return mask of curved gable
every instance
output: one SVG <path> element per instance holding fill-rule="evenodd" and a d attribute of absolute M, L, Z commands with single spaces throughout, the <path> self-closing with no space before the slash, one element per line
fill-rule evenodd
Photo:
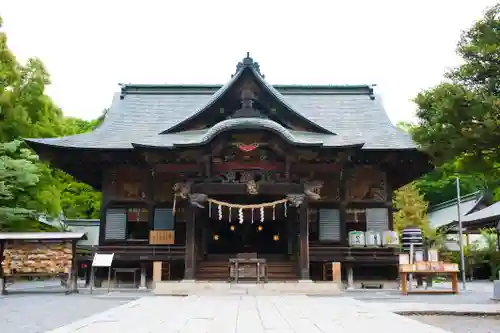
<path fill-rule="evenodd" d="M 192 130 L 197 130 L 211 127 L 220 122 L 232 117 L 234 111 L 240 107 L 240 103 L 244 94 L 252 94 L 252 99 L 261 111 L 265 113 L 267 117 L 287 128 L 293 130 L 302 130 L 327 134 L 333 134 L 331 131 L 305 117 L 289 103 L 285 99 L 275 88 L 264 80 L 264 76 L 260 73 L 260 69 L 258 63 L 248 56 L 238 64 L 236 73 L 232 76 L 231 80 L 219 89 L 208 102 L 201 106 L 194 114 L 173 126 L 165 130 L 160 134 L 166 134 Z M 233 106 L 230 110 L 227 106 Z"/>

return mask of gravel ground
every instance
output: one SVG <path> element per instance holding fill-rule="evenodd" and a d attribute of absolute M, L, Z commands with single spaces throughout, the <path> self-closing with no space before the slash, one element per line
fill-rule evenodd
<path fill-rule="evenodd" d="M 132 300 L 132 298 L 122 298 L 85 295 L 65 295 L 60 293 L 38 292 L 33 292 L 29 293 L 15 293 L 5 296 L 0 296 L 0 332 L 13 333 L 40 333 L 52 330 L 75 321 L 106 310 L 126 303 Z"/>
<path fill-rule="evenodd" d="M 368 302 L 373 302 L 408 303 L 453 304 L 498 304 L 498 302 L 491 300 L 492 293 L 480 292 L 464 292 L 458 295 L 413 295 L 403 296 L 400 292 L 394 291 L 362 291 L 364 292 L 353 291 L 345 294 L 345 296 L 354 298 L 361 301 Z"/>
<path fill-rule="evenodd" d="M 447 330 L 454 333 L 500 333 L 500 316 L 493 317 L 491 316 L 482 317 L 472 316 L 428 316 L 424 315 L 422 316 L 409 316 L 409 318 Z"/>

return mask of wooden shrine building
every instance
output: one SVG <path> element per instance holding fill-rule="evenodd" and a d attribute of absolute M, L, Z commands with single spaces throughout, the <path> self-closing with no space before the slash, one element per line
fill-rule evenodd
<path fill-rule="evenodd" d="M 392 230 L 392 191 L 415 179 L 432 168 L 426 155 L 418 151 L 410 136 L 393 126 L 370 86 L 322 86 L 272 85 L 265 80 L 257 63 L 249 55 L 237 64 L 236 71 L 225 85 L 123 85 L 113 101 L 104 123 L 92 132 L 68 137 L 44 139 L 27 139 L 28 144 L 46 161 L 102 191 L 102 210 L 99 240 L 100 251 L 115 252 L 117 264 L 148 265 L 148 272 L 153 271 L 153 262 L 162 263 L 164 279 L 227 279 L 227 259 L 240 253 L 253 253 L 268 260 L 269 279 L 323 279 L 324 263 L 335 261 L 354 268 L 361 275 L 377 274 L 397 264 L 396 250 L 382 247 L 350 249 L 347 234 L 353 230 Z"/>

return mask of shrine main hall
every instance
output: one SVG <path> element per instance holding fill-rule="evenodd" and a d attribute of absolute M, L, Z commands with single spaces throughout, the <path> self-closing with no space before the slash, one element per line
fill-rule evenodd
<path fill-rule="evenodd" d="M 419 151 L 409 135 L 392 124 L 371 85 L 272 85 L 265 78 L 258 63 L 247 54 L 224 85 L 152 85 L 124 84 L 115 96 L 103 123 L 92 132 L 59 138 L 26 139 L 27 143 L 46 161 L 102 192 L 99 240 L 93 250 L 103 253 L 115 252 L 114 267 L 141 267 L 143 276 L 155 282 L 170 280 L 226 280 L 260 277 L 265 281 L 310 280 L 332 279 L 332 262 L 341 263 L 342 280 L 351 275 L 360 280 L 396 279 L 399 249 L 393 243 L 392 192 L 432 169 L 428 156 Z M 261 263 L 262 274 L 252 269 L 236 273 L 230 262 L 238 259 Z M 83 252 L 78 259 L 82 262 L 92 259 Z"/>

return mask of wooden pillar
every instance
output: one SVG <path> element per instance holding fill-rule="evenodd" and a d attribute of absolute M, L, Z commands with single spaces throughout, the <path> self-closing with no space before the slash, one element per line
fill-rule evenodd
<path fill-rule="evenodd" d="M 139 288 L 138 289 L 142 290 L 146 290 L 147 288 L 147 270 L 146 263 L 142 262 L 144 263 L 141 263 L 140 280 Z"/>
<path fill-rule="evenodd" d="M 294 225 L 292 224 L 292 220 L 288 219 L 287 220 L 286 230 L 287 248 L 287 253 L 289 257 L 293 256 L 293 254 L 294 246 L 293 246 L 295 239 L 294 230 Z"/>
<path fill-rule="evenodd" d="M 340 173 L 339 199 L 340 199 L 339 215 L 340 219 L 340 244 L 343 246 L 348 246 L 347 219 L 347 181 L 349 174 L 349 170 L 347 166 L 344 166 Z"/>
<path fill-rule="evenodd" d="M 300 276 L 300 268 L 301 266 L 300 261 L 300 257 L 298 239 L 298 212 L 299 208 L 290 206 L 287 213 L 287 222 L 289 226 L 289 231 L 288 238 L 290 239 L 291 247 L 291 256 L 296 262 L 297 266 L 297 278 L 301 277 Z"/>
<path fill-rule="evenodd" d="M 69 283 L 68 293 L 78 293 L 78 282 L 77 284 L 78 276 L 78 264 L 76 258 L 76 248 L 78 240 L 72 240 L 72 258 L 71 269 L 70 271 L 68 285 Z"/>
<path fill-rule="evenodd" d="M 185 259 L 185 263 L 184 280 L 195 280 L 196 262 L 196 253 L 195 249 L 196 241 L 196 231 L 195 224 L 196 216 L 195 218 L 196 208 L 189 204 L 186 207 L 186 226 Z"/>
<path fill-rule="evenodd" d="M 306 198 L 302 204 L 301 204 L 299 212 L 299 233 L 300 255 L 300 280 L 310 280 L 310 271 L 309 242 L 309 231 L 308 208 L 308 203 Z"/>
<path fill-rule="evenodd" d="M 152 279 L 154 283 L 157 282 L 161 282 L 162 280 L 162 267 L 163 263 L 160 261 L 154 261 L 153 264 L 153 275 Z"/>
<path fill-rule="evenodd" d="M 2 264 L 4 257 L 5 241 L 0 241 L 0 295 L 5 295 L 6 293 L 6 284 L 3 267 Z"/>
<path fill-rule="evenodd" d="M 353 269 L 352 265 L 347 265 L 347 289 L 350 290 L 354 289 L 354 276 Z"/>

